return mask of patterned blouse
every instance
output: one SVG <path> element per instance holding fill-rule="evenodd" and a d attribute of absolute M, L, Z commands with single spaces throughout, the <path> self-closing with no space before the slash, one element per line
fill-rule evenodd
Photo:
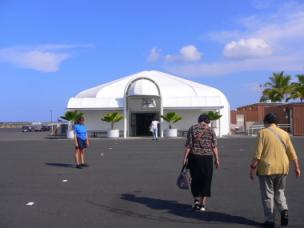
<path fill-rule="evenodd" d="M 198 155 L 202 155 L 207 156 L 213 155 L 213 149 L 218 146 L 217 145 L 217 141 L 216 136 L 214 130 L 208 127 L 207 128 L 203 128 L 200 124 L 196 124 L 196 125 L 191 126 L 188 131 L 187 138 L 185 146 L 191 149 L 190 153 Z"/>

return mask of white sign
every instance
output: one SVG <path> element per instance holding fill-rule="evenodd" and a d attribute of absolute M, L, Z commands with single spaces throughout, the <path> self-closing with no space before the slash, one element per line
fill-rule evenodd
<path fill-rule="evenodd" d="M 143 101 L 143 108 L 155 108 L 156 106 L 156 100 L 153 98 L 144 98 Z"/>

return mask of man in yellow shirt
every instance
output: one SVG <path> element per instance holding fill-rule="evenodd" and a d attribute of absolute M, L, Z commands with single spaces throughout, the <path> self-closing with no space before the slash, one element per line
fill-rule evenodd
<path fill-rule="evenodd" d="M 252 160 L 250 167 L 250 178 L 253 180 L 256 174 L 259 176 L 259 179 L 261 194 L 266 220 L 263 225 L 266 227 L 275 227 L 274 218 L 274 205 L 278 208 L 281 214 L 281 226 L 288 226 L 288 208 L 285 194 L 286 182 L 286 178 L 289 171 L 289 160 L 294 162 L 296 176 L 299 177 L 301 173 L 297 156 L 289 135 L 287 132 L 277 127 L 278 119 L 275 114 L 269 113 L 264 118 L 264 122 L 265 128 L 260 131 L 257 138 L 257 148 Z"/>

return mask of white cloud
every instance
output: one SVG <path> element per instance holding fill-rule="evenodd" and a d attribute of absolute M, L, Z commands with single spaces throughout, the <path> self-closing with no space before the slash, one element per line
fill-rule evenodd
<path fill-rule="evenodd" d="M 55 50 L 72 49 L 83 48 L 91 48 L 95 46 L 91 44 L 44 44 L 42 45 L 38 45 L 36 48 L 40 50 L 50 50 L 54 51 Z"/>
<path fill-rule="evenodd" d="M 164 57 L 165 62 L 172 62 L 177 61 L 181 59 L 180 56 L 176 55 L 169 54 Z"/>
<path fill-rule="evenodd" d="M 79 48 L 90 48 L 94 46 L 90 44 L 77 45 L 79 44 L 46 44 L 42 45 L 38 45 L 33 47 L 27 46 L 19 46 L 7 48 L 0 49 L 0 62 L 7 62 L 22 68 L 36 70 L 42 72 L 54 72 L 58 71 L 60 67 L 63 62 L 71 57 L 71 54 L 67 52 L 67 50 Z"/>
<path fill-rule="evenodd" d="M 169 64 L 165 65 L 166 70 L 170 71 L 177 74 L 182 74 L 190 76 L 202 76 L 225 75 L 241 72 L 264 71 L 304 71 L 304 4 L 293 1 L 288 1 L 278 7 L 273 7 L 273 13 L 265 13 L 253 15 L 244 18 L 237 22 L 239 29 L 235 29 L 228 31 L 220 31 L 217 33 L 212 33 L 209 37 L 221 44 L 225 44 L 223 48 L 223 54 L 224 58 L 211 62 L 184 64 Z"/>
<path fill-rule="evenodd" d="M 277 8 L 273 13 L 252 15 L 241 19 L 237 22 L 243 27 L 236 29 L 216 32 L 209 35 L 210 38 L 216 41 L 228 42 L 228 40 L 232 40 L 247 39 L 252 37 L 262 39 L 272 46 L 280 47 L 280 46 L 284 45 L 282 48 L 289 48 L 285 46 L 287 44 L 293 44 L 294 41 L 303 41 L 304 35 L 304 5 L 293 1 L 289 1 Z"/>
<path fill-rule="evenodd" d="M 197 48 L 193 45 L 190 45 L 186 46 L 180 49 L 180 53 L 182 58 L 186 61 L 197 61 L 201 60 L 202 56 L 202 55 Z"/>
<path fill-rule="evenodd" d="M 196 62 L 201 60 L 202 58 L 202 53 L 193 45 L 188 45 L 183 47 L 182 47 L 179 52 L 179 54 L 169 54 L 164 57 L 166 63 L 167 62 L 183 61 L 186 62 Z"/>
<path fill-rule="evenodd" d="M 226 43 L 232 41 L 230 40 L 239 39 L 243 34 L 243 33 L 237 30 L 232 31 L 232 30 L 230 31 L 224 31 L 216 32 L 212 32 L 207 35 L 206 36 L 213 41 L 215 41 L 219 43 Z"/>
<path fill-rule="evenodd" d="M 152 48 L 149 53 L 148 60 L 150 62 L 155 62 L 159 60 L 161 56 L 161 49 L 156 48 Z"/>
<path fill-rule="evenodd" d="M 233 41 L 227 44 L 226 45 L 224 49 L 223 53 L 226 58 L 233 59 L 243 59 L 261 57 L 268 56 L 272 54 L 272 51 L 270 47 L 266 42 L 265 40 L 256 38 L 251 38 L 249 39 L 241 39 L 238 41 Z"/>
<path fill-rule="evenodd" d="M 21 50 L 14 48 L 9 48 L 5 49 L 0 49 L 0 61 L 10 63 L 22 68 L 30 69 L 39 71 L 44 72 L 54 72 L 58 71 L 61 63 L 70 57 L 70 55 L 66 53 L 57 53 L 45 51 L 38 50 L 32 49 L 34 50 Z"/>
<path fill-rule="evenodd" d="M 207 63 L 194 64 L 174 65 L 169 65 L 165 66 L 166 70 L 173 73 L 177 74 L 181 74 L 193 77 L 208 76 L 214 76 L 225 75 L 234 73 L 255 71 L 259 70 L 272 71 L 304 71 L 304 61 L 298 56 L 270 56 L 270 57 L 247 59 L 235 61 L 227 61 Z"/>

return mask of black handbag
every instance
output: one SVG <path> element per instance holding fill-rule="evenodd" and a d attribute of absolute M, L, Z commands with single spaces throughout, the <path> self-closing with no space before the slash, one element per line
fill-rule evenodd
<path fill-rule="evenodd" d="M 178 174 L 177 183 L 176 181 L 178 188 L 179 188 L 183 190 L 185 190 L 189 189 L 189 181 L 190 183 L 189 179 L 188 170 L 186 167 L 187 165 L 185 164 L 182 168 L 179 175 Z"/>

